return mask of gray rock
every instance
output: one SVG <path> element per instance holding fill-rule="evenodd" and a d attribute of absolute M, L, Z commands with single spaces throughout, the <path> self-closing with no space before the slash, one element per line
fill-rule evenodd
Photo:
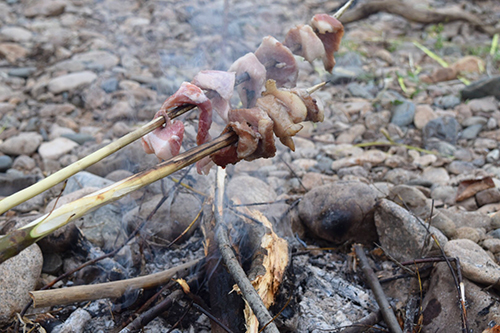
<path fill-rule="evenodd" d="M 466 127 L 474 125 L 486 125 L 486 124 L 488 120 L 487 118 L 480 116 L 472 116 L 462 121 L 461 125 L 464 127 Z"/>
<path fill-rule="evenodd" d="M 476 170 L 476 166 L 473 163 L 469 162 L 459 161 L 455 160 L 450 163 L 447 168 L 449 172 L 458 175 L 462 174 L 466 174 L 474 172 Z"/>
<path fill-rule="evenodd" d="M 57 253 L 44 253 L 43 258 L 43 263 L 42 272 L 47 274 L 56 275 L 57 275 L 62 267 L 63 263 L 61 256 Z"/>
<path fill-rule="evenodd" d="M 449 182 L 450 178 L 447 171 L 444 168 L 440 167 L 439 168 L 433 167 L 428 167 L 426 168 L 425 168 L 422 174 L 422 178 L 433 183 L 434 184 L 438 184 L 445 185 Z"/>
<path fill-rule="evenodd" d="M 377 130 L 377 131 L 388 124 L 391 118 L 391 114 L 389 110 L 385 110 L 383 111 L 374 113 L 370 113 L 366 116 L 365 121 L 365 126 L 369 129 L 373 130 Z"/>
<path fill-rule="evenodd" d="M 8 196 L 21 190 L 34 184 L 38 179 L 38 177 L 34 175 L 17 175 L 10 173 L 4 174 L 0 172 L 0 196 Z"/>
<path fill-rule="evenodd" d="M 26 17 L 45 16 L 45 17 L 58 16 L 64 12 L 66 6 L 66 2 L 62 1 L 39 0 L 32 3 L 28 7 L 24 9 L 24 14 Z"/>
<path fill-rule="evenodd" d="M 479 124 L 475 124 L 477 125 L 472 125 L 466 128 L 461 132 L 460 137 L 464 139 L 474 139 L 478 136 L 481 131 L 483 127 L 483 125 Z"/>
<path fill-rule="evenodd" d="M 456 229 L 456 232 L 453 238 L 456 239 L 467 239 L 472 241 L 475 243 L 477 243 L 484 238 L 485 234 L 483 230 L 477 228 L 465 227 L 461 227 Z"/>
<path fill-rule="evenodd" d="M 96 74 L 90 71 L 81 71 L 83 72 L 78 72 L 64 75 L 51 79 L 48 84 L 48 88 L 51 93 L 57 94 L 62 92 L 75 90 L 91 83 L 97 78 Z"/>
<path fill-rule="evenodd" d="M 81 171 L 74 175 L 69 178 L 65 188 L 64 194 L 68 194 L 81 189 L 85 187 L 89 187 L 102 188 L 110 185 L 114 183 L 113 181 L 100 177 L 86 171 Z"/>
<path fill-rule="evenodd" d="M 432 138 L 436 138 L 443 141 L 453 144 L 455 144 L 458 137 L 458 134 L 461 128 L 460 125 L 456 119 L 452 117 L 440 117 L 435 119 L 428 122 L 423 129 L 423 133 L 424 141 L 427 141 Z"/>
<path fill-rule="evenodd" d="M 500 75 L 489 78 L 487 78 L 476 81 L 464 88 L 461 93 L 463 99 L 469 99 L 480 98 L 488 96 L 495 96 L 500 101 Z"/>
<path fill-rule="evenodd" d="M 494 163 L 494 162 L 499 160 L 500 158 L 500 150 L 498 149 L 494 149 L 487 154 L 486 158 L 486 162 L 490 163 Z"/>
<path fill-rule="evenodd" d="M 415 114 L 416 107 L 414 103 L 406 101 L 401 104 L 397 105 L 393 108 L 392 113 L 391 123 L 395 124 L 401 127 L 410 125 L 413 121 Z"/>
<path fill-rule="evenodd" d="M 462 332 L 461 319 L 461 309 L 459 305 L 459 298 L 453 277 L 446 263 L 442 262 L 437 264 L 431 275 L 431 279 L 428 291 L 425 296 L 422 304 L 423 312 L 423 333 L 438 332 Z M 470 332 L 482 332 L 489 327 L 489 323 L 493 322 L 498 323 L 500 320 L 499 310 L 494 295 L 466 279 L 463 279 L 465 292 L 465 297 L 467 301 L 467 316 Z"/>
<path fill-rule="evenodd" d="M 11 168 L 12 164 L 12 158 L 6 155 L 2 155 L 4 156 L 0 156 L 0 172 L 4 172 L 10 168 Z"/>
<path fill-rule="evenodd" d="M 431 194 L 431 198 L 435 200 L 441 201 L 448 205 L 454 205 L 455 203 L 455 199 L 457 192 L 457 188 L 452 186 L 448 186 L 444 185 L 446 186 L 437 186 L 433 188 Z"/>
<path fill-rule="evenodd" d="M 433 110 L 429 105 L 424 104 L 422 105 L 418 105 L 416 108 L 414 120 L 415 127 L 418 129 L 422 129 L 429 121 L 437 118 L 437 116 Z"/>
<path fill-rule="evenodd" d="M 64 323 L 55 327 L 52 332 L 55 333 L 80 333 L 84 332 L 84 330 L 87 324 L 92 318 L 89 312 L 81 308 L 78 308 L 69 316 Z"/>
<path fill-rule="evenodd" d="M 491 188 L 479 192 L 475 195 L 478 206 L 483 206 L 487 204 L 495 203 L 500 202 L 500 190 L 497 188 Z"/>
<path fill-rule="evenodd" d="M 349 84 L 348 83 L 347 88 L 353 97 L 360 97 L 366 99 L 373 99 L 375 98 L 372 93 L 368 91 L 368 89 L 364 86 L 358 83 L 354 82 L 353 82 Z"/>
<path fill-rule="evenodd" d="M 355 66 L 344 66 L 336 65 L 333 70 L 331 75 L 329 74 L 326 78 L 333 84 L 337 84 L 345 82 L 350 82 L 360 78 L 367 74 L 365 72 L 361 67 Z"/>
<path fill-rule="evenodd" d="M 427 199 L 425 195 L 419 190 L 413 186 L 403 185 L 393 186 L 388 196 L 388 199 L 391 200 L 414 213 L 415 215 L 424 219 L 428 218 L 430 214 L 430 210 L 427 205 Z"/>
<path fill-rule="evenodd" d="M 385 199 L 382 199 L 375 208 L 375 223 L 381 244 L 388 252 L 394 258 L 399 261 L 405 261 L 424 256 L 431 249 L 432 245 L 427 238 L 427 230 L 421 222 L 405 209 L 393 202 Z"/>
<path fill-rule="evenodd" d="M 0 265 L 0 298 L 3 302 L 0 302 L 0 323 L 4 324 L 8 322 L 15 313 L 19 313 L 30 299 L 29 292 L 35 289 L 36 285 L 41 272 L 43 261 L 42 253 L 37 245 L 33 244 L 16 256 L 7 260 Z"/>
<path fill-rule="evenodd" d="M 442 213 L 452 220 L 453 220 L 457 227 L 469 226 L 475 228 L 483 228 L 487 231 L 490 231 L 492 229 L 491 222 L 491 218 L 486 214 L 478 212 L 473 212 L 465 211 L 457 207 L 452 207 L 447 209 L 439 209 Z"/>
<path fill-rule="evenodd" d="M 369 243 L 375 240 L 377 236 L 373 222 L 373 211 L 378 194 L 376 190 L 361 182 L 344 182 L 340 181 L 335 183 L 322 186 L 316 188 L 307 193 L 299 204 L 298 209 L 300 219 L 302 223 L 310 233 L 314 237 L 325 240 L 335 244 L 339 244 L 349 241 Z"/>
<path fill-rule="evenodd" d="M 30 41 L 33 35 L 32 34 L 29 30 L 19 27 L 7 27 L 9 26 L 1 28 L 0 31 L 0 36 L 4 38 L 3 39 L 7 41 L 18 42 L 26 42 Z"/>
<path fill-rule="evenodd" d="M 101 88 L 107 93 L 111 93 L 116 91 L 118 88 L 118 80 L 115 78 L 111 78 L 104 80 L 101 84 Z"/>
<path fill-rule="evenodd" d="M 467 239 L 450 240 L 444 247 L 444 250 L 447 256 L 459 258 L 462 269 L 463 276 L 472 281 L 488 285 L 498 286 L 500 279 L 500 267 L 479 245 Z"/>
<path fill-rule="evenodd" d="M 456 96 L 452 95 L 445 95 L 447 96 L 443 96 L 437 97 L 434 101 L 434 105 L 441 108 L 446 109 L 450 109 L 460 104 L 460 98 Z"/>
<path fill-rule="evenodd" d="M 23 78 L 27 78 L 36 71 L 36 67 L 22 67 L 18 68 L 14 68 L 9 70 L 8 73 L 9 76 L 19 77 Z"/>
<path fill-rule="evenodd" d="M 186 193 L 179 191 L 174 196 L 170 196 L 161 206 L 153 216 L 150 222 L 146 224 L 141 233 L 145 237 L 161 244 L 168 244 L 182 234 L 194 220 L 202 207 L 202 200 L 196 195 L 192 193 Z M 133 231 L 153 210 L 164 196 L 160 194 L 149 199 L 143 203 L 141 207 L 136 207 L 124 215 L 123 222 L 127 227 L 129 232 Z M 183 241 L 189 238 L 196 229 L 199 222 L 198 220 L 180 240 Z"/>
<path fill-rule="evenodd" d="M 57 160 L 63 155 L 70 152 L 74 148 L 78 146 L 77 143 L 69 139 L 63 137 L 59 137 L 49 142 L 46 142 L 40 145 L 38 151 L 40 155 L 43 159 L 52 160 Z"/>
<path fill-rule="evenodd" d="M 431 150 L 435 149 L 436 150 L 441 154 L 447 156 L 453 156 L 457 149 L 453 144 L 440 140 L 438 139 L 432 138 L 428 140 L 427 139 L 425 145 L 426 149 Z"/>
<path fill-rule="evenodd" d="M 62 134 L 61 137 L 66 138 L 77 143 L 78 145 L 82 145 L 86 142 L 93 141 L 95 141 L 95 138 L 91 135 L 83 133 L 68 133 L 66 134 Z"/>
<path fill-rule="evenodd" d="M 116 170 L 110 173 L 111 174 L 106 175 L 106 179 L 112 180 L 112 181 L 116 182 L 131 176 L 133 175 L 133 173 L 127 170 Z"/>
<path fill-rule="evenodd" d="M 15 136 L 10 138 L 4 141 L 0 146 L 0 151 L 6 154 L 15 156 L 20 155 L 30 155 L 34 153 L 38 148 L 42 142 L 43 139 L 41 135 L 35 132 L 23 132 Z"/>
<path fill-rule="evenodd" d="M 44 117 L 59 116 L 67 114 L 75 110 L 75 106 L 73 104 L 67 103 L 63 103 L 65 104 L 47 104 L 42 107 L 39 112 L 39 116 Z"/>
<path fill-rule="evenodd" d="M 120 101 L 114 105 L 106 114 L 106 119 L 113 121 L 115 121 L 121 119 L 130 119 L 136 116 L 135 111 L 130 105 L 128 101 Z"/>
<path fill-rule="evenodd" d="M 352 175 L 358 177 L 362 177 L 367 178 L 369 174 L 367 170 L 360 166 L 351 166 L 353 167 L 342 168 L 337 171 L 337 175 L 341 178 L 342 178 L 347 175 Z"/>
<path fill-rule="evenodd" d="M 73 61 L 77 61 L 82 63 L 85 65 L 85 69 L 103 71 L 101 70 L 109 69 L 115 66 L 119 63 L 119 58 L 111 53 L 106 51 L 94 50 L 95 51 L 90 51 L 83 53 L 76 54 L 72 58 Z"/>

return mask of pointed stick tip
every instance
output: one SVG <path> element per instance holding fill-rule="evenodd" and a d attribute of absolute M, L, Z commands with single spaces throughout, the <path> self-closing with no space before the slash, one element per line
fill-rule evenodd
<path fill-rule="evenodd" d="M 328 82 L 329 81 L 325 81 L 323 82 L 322 82 L 310 88 L 306 89 L 307 93 L 310 94 L 314 93 L 315 92 L 325 86 Z"/>

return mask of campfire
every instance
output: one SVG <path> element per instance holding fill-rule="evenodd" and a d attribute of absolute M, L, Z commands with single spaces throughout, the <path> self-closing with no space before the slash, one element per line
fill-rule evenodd
<path fill-rule="evenodd" d="M 226 218 L 227 210 L 224 197 L 225 166 L 239 162 L 274 157 L 276 152 L 275 137 L 287 148 L 295 150 L 293 138 L 303 127 L 304 121 L 321 122 L 324 118 L 323 110 L 312 94 L 324 86 L 325 82 L 306 89 L 296 87 L 299 70 L 295 56 L 299 56 L 310 62 L 320 59 L 329 73 L 335 65 L 334 52 L 338 51 L 344 31 L 342 24 L 337 20 L 348 7 L 350 2 L 334 15 L 316 14 L 308 25 L 300 25 L 290 30 L 282 43 L 270 36 L 265 37 L 257 50 L 236 60 L 228 71 L 201 71 L 189 82 L 184 82 L 174 94 L 165 101 L 160 109 L 148 124 L 30 187 L 0 201 L 0 214 L 50 188 L 130 143 L 140 138 L 146 153 L 156 155 L 161 162 L 153 168 L 134 175 L 82 198 L 54 209 L 23 227 L 10 232 L 0 239 L 0 262 L 5 261 L 60 228 L 94 210 L 190 165 L 195 163 L 198 173 L 208 175 L 212 166 L 217 166 L 217 183 L 213 206 L 213 219 L 206 218 L 202 228 L 205 239 L 205 257 L 163 272 L 132 279 L 58 289 L 49 289 L 56 281 L 39 290 L 30 292 L 34 307 L 54 306 L 106 298 L 118 298 L 133 290 L 146 289 L 166 284 L 175 274 L 182 291 L 176 291 L 132 322 L 126 324 L 120 332 L 130 332 L 143 326 L 184 294 L 191 299 L 198 309 L 210 317 L 213 331 L 238 331 L 244 327 L 249 332 L 279 332 L 275 320 L 287 305 L 280 294 L 290 260 L 287 242 L 276 234 L 271 223 L 260 212 L 245 208 L 234 210 L 235 218 Z M 180 154 L 184 133 L 184 123 L 174 118 L 197 108 L 199 112 L 196 147 Z M 204 300 L 195 294 L 204 275 L 208 281 L 211 302 L 225 304 L 222 309 L 213 306 L 211 315 Z M 219 137 L 212 139 L 209 134 L 213 117 L 217 117 L 227 125 Z M 182 279 L 195 264 L 207 266 L 188 281 Z M 234 89 L 238 92 L 241 108 L 231 108 L 231 99 Z M 242 235 L 234 236 L 235 224 L 239 224 Z M 147 220 L 129 236 L 130 241 L 140 230 Z M 269 310 L 273 305 L 282 307 L 272 315 Z M 235 315 L 232 319 L 220 311 L 223 310 Z M 96 258 L 94 262 L 113 255 L 113 253 Z"/>

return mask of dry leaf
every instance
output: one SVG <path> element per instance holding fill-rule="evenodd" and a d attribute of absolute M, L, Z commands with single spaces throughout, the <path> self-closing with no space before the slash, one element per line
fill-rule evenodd
<path fill-rule="evenodd" d="M 176 279 L 176 281 L 181 287 L 186 294 L 190 293 L 190 288 L 186 281 L 184 279 L 180 278 L 181 279 Z"/>
<path fill-rule="evenodd" d="M 469 198 L 473 196 L 477 193 L 483 190 L 496 187 L 491 177 L 486 177 L 483 178 L 468 180 L 461 181 L 458 187 L 456 198 L 456 202 L 462 201 Z"/>

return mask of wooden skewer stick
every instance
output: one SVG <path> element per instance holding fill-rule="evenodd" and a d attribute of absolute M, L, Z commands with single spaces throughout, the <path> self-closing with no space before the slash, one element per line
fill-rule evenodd
<path fill-rule="evenodd" d="M 33 291 L 29 293 L 33 300 L 35 308 L 70 304 L 78 302 L 91 301 L 106 298 L 119 298 L 126 292 L 131 290 L 152 288 L 167 282 L 176 274 L 181 271 L 190 268 L 200 262 L 201 258 L 158 273 L 147 275 L 129 279 L 90 285 L 77 286 L 65 288 Z"/>
<path fill-rule="evenodd" d="M 73 220 L 77 219 L 82 216 L 102 206 L 117 200 L 130 193 L 152 183 L 204 158 L 217 151 L 236 142 L 239 138 L 235 133 L 231 131 L 220 136 L 212 141 L 196 147 L 174 157 L 148 170 L 136 174 L 102 189 L 58 208 L 47 214 L 46 214 L 20 229 L 15 230 L 0 238 L 0 263 L 17 254 L 32 244 Z"/>
<path fill-rule="evenodd" d="M 15 193 L 10 196 L 0 200 L 0 215 L 12 208 L 22 203 L 65 180 L 75 174 L 85 169 L 133 142 L 157 128 L 161 126 L 165 123 L 164 117 L 158 117 L 134 131 L 89 155 L 74 163 L 60 170 L 27 188 Z M 194 105 L 184 105 L 167 110 L 168 116 L 172 119 L 177 117 L 197 107 Z M 249 75 L 245 73 L 236 78 L 235 86 L 249 80 Z M 207 93 L 209 99 L 211 91 Z"/>

